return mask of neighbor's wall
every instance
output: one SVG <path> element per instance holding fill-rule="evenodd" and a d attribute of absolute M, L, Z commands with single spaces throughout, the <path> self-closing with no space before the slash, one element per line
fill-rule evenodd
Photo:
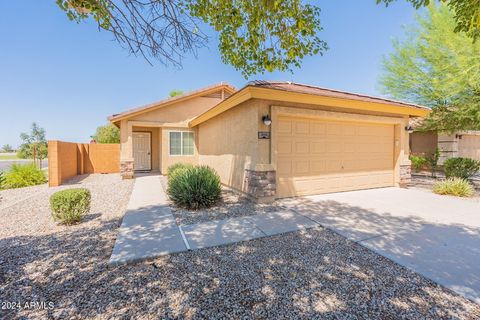
<path fill-rule="evenodd" d="M 176 163 L 188 163 L 196 166 L 199 162 L 199 155 L 198 146 L 199 142 L 198 137 L 198 130 L 194 128 L 189 128 L 179 127 L 177 128 L 174 127 L 170 128 L 162 128 L 161 133 L 161 173 L 166 175 L 168 171 L 168 167 Z M 193 132 L 195 141 L 194 146 L 194 155 L 190 156 L 174 156 L 170 155 L 169 134 L 172 131 L 184 131 Z"/>
<path fill-rule="evenodd" d="M 203 123 L 198 126 L 198 136 L 199 164 L 203 165 L 207 165 L 215 169 L 220 176 L 222 183 L 242 191 L 246 191 L 245 186 L 245 170 L 254 167 L 256 163 L 258 141 L 257 137 L 258 125 L 257 117 L 258 117 L 257 105 L 251 99 Z"/>
<path fill-rule="evenodd" d="M 458 139 L 458 156 L 460 157 L 464 157 L 474 159 L 480 161 L 480 135 L 473 135 L 461 134 L 461 139 Z"/>
<path fill-rule="evenodd" d="M 77 175 L 77 152 L 78 148 L 77 143 L 73 143 L 58 141 L 48 141 L 48 174 L 49 186 L 56 186 L 60 185 L 65 181 Z"/>
<path fill-rule="evenodd" d="M 49 186 L 56 186 L 60 185 L 67 180 L 77 175 L 92 173 L 116 173 L 120 171 L 120 144 L 82 144 L 59 141 L 48 141 L 48 160 Z"/>
<path fill-rule="evenodd" d="M 436 132 L 432 131 L 426 132 L 415 132 L 410 135 L 410 150 L 411 154 L 416 155 L 429 155 L 434 153 L 437 147 L 438 141 L 438 136 Z"/>

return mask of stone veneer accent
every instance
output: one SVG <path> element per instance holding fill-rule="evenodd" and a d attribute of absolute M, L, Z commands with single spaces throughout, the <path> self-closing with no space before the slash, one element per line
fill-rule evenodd
<path fill-rule="evenodd" d="M 411 165 L 400 165 L 400 186 L 403 187 L 407 186 L 411 181 Z"/>
<path fill-rule="evenodd" d="M 276 193 L 276 171 L 257 171 L 245 169 L 245 180 L 246 192 L 257 200 L 261 200 L 267 198 L 273 198 Z"/>
<path fill-rule="evenodd" d="M 132 160 L 128 160 L 130 161 L 121 161 L 120 164 L 120 173 L 123 179 L 132 179 L 134 176 L 134 161 Z"/>

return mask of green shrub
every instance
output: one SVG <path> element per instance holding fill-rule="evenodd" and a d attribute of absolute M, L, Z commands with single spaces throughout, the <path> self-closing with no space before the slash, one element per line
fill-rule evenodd
<path fill-rule="evenodd" d="M 427 166 L 428 162 L 426 158 L 422 156 L 419 156 L 411 155 L 410 158 L 412 164 L 412 168 L 416 171 L 420 171 L 422 169 Z"/>
<path fill-rule="evenodd" d="M 167 192 L 173 202 L 179 206 L 188 208 L 189 209 L 196 209 L 209 207 L 215 204 L 220 199 L 221 193 L 221 185 L 219 176 L 214 170 L 206 166 L 197 166 L 178 170 L 169 180 Z"/>
<path fill-rule="evenodd" d="M 41 184 L 46 182 L 45 172 L 43 171 L 33 164 L 19 165 L 21 164 L 13 164 L 5 174 L 4 188 L 18 188 L 36 185 Z"/>
<path fill-rule="evenodd" d="M 3 189 L 5 183 L 5 179 L 3 171 L 0 171 L 0 190 Z"/>
<path fill-rule="evenodd" d="M 438 183 L 433 186 L 433 192 L 438 194 L 445 195 L 451 195 L 461 197 L 470 197 L 474 195 L 475 191 L 473 187 L 467 180 L 459 178 L 449 178 L 445 180 Z"/>
<path fill-rule="evenodd" d="M 432 177 L 436 177 L 436 171 L 438 166 L 438 162 L 440 157 L 440 151 L 437 147 L 435 151 L 435 152 L 430 155 L 426 156 L 425 158 L 427 162 L 428 166 L 431 171 L 431 175 Z"/>
<path fill-rule="evenodd" d="M 193 165 L 189 164 L 181 163 L 176 163 L 170 166 L 169 166 L 167 174 L 168 178 L 170 179 L 176 174 L 177 170 L 183 170 L 193 168 Z"/>
<path fill-rule="evenodd" d="M 469 179 L 479 171 L 480 167 L 480 162 L 469 158 L 455 157 L 457 158 L 451 158 L 446 160 L 443 165 L 444 167 L 445 174 L 447 178 L 454 177 L 465 179 Z"/>
<path fill-rule="evenodd" d="M 91 194 L 89 190 L 84 188 L 74 188 L 55 192 L 50 198 L 50 206 L 52 211 L 52 215 L 55 221 L 65 224 L 73 224 L 79 222 L 84 214 L 86 214 L 90 209 Z"/>

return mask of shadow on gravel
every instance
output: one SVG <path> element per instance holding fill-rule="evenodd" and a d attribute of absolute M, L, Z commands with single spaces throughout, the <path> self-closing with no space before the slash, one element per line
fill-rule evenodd
<path fill-rule="evenodd" d="M 332 232 L 322 228 L 270 237 L 238 244 L 171 255 L 148 262 L 108 268 L 107 264 L 120 220 L 111 220 L 96 228 L 80 229 L 38 237 L 13 237 L 0 240 L 0 289 L 2 301 L 37 301 L 54 302 L 54 310 L 24 310 L 20 312 L 0 310 L 0 318 L 41 318 L 134 318 L 277 318 L 353 318 L 392 319 L 404 317 L 409 319 L 432 318 L 474 318 L 480 315 L 478 307 L 416 274 Z"/>

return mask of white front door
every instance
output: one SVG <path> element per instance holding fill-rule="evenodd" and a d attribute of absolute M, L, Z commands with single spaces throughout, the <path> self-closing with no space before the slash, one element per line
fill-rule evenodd
<path fill-rule="evenodd" d="M 151 132 L 133 132 L 133 148 L 134 166 L 134 170 L 151 170 Z"/>

